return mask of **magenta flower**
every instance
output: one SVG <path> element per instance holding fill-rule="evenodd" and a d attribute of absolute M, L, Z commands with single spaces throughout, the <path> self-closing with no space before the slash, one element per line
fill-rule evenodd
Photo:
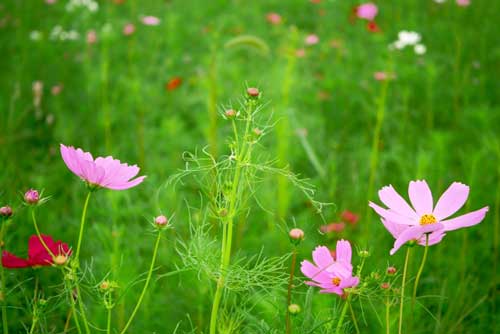
<path fill-rule="evenodd" d="M 318 43 L 319 41 L 319 37 L 317 35 L 313 34 L 309 34 L 305 39 L 305 44 L 308 45 L 314 45 Z"/>
<path fill-rule="evenodd" d="M 318 246 L 312 253 L 314 264 L 306 260 L 302 261 L 301 266 L 301 272 L 313 281 L 305 281 L 306 285 L 321 287 L 320 293 L 334 293 L 341 296 L 344 295 L 344 289 L 354 287 L 359 284 L 359 278 L 351 276 L 353 268 L 351 263 L 352 251 L 350 243 L 344 240 L 339 240 L 336 245 L 336 260 L 334 260 L 330 251 L 326 246 Z"/>
<path fill-rule="evenodd" d="M 61 144 L 60 149 L 61 155 L 65 163 L 69 169 L 92 187 L 101 187 L 116 190 L 124 190 L 136 186 L 142 182 L 146 176 L 142 176 L 132 179 L 139 173 L 140 168 L 135 165 L 131 166 L 116 159 L 110 156 L 104 158 L 100 156 L 94 160 L 90 153 L 82 151 L 80 148 L 76 149 L 74 147 Z"/>
<path fill-rule="evenodd" d="M 142 23 L 145 25 L 152 26 L 156 26 L 160 24 L 160 19 L 154 16 L 145 16 L 141 18 Z"/>
<path fill-rule="evenodd" d="M 453 218 L 449 218 L 463 206 L 469 196 L 469 187 L 459 182 L 452 183 L 439 199 L 434 207 L 431 190 L 425 181 L 410 181 L 408 190 L 410 201 L 413 208 L 399 195 L 391 185 L 382 188 L 379 192 L 379 198 L 389 209 L 385 209 L 371 202 L 369 204 L 382 218 L 384 225 L 396 239 L 391 255 L 404 244 L 412 239 L 422 245 L 422 237 L 425 245 L 425 234 L 429 233 L 429 245 L 441 242 L 445 232 L 475 225 L 483 220 L 489 208 L 487 207 Z"/>
<path fill-rule="evenodd" d="M 360 5 L 356 7 L 356 16 L 361 19 L 365 19 L 372 22 L 377 15 L 378 11 L 378 7 L 373 3 L 366 3 Z"/>

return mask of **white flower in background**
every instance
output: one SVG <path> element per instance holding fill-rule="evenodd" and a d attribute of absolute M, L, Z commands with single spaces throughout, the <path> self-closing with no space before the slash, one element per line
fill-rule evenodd
<path fill-rule="evenodd" d="M 66 5 L 66 11 L 70 12 L 75 10 L 78 8 L 84 8 L 91 12 L 96 12 L 99 8 L 99 6 L 97 2 L 92 0 L 70 0 Z"/>
<path fill-rule="evenodd" d="M 447 1 L 445 0 L 435 0 L 433 1 L 439 4 L 441 4 Z"/>
<path fill-rule="evenodd" d="M 422 38 L 420 34 L 413 31 L 409 31 L 403 30 L 398 33 L 398 40 L 397 40 L 389 45 L 389 50 L 401 50 L 408 46 L 413 46 L 414 52 L 419 55 L 422 55 L 426 53 L 426 49 L 425 45 L 420 42 Z"/>
<path fill-rule="evenodd" d="M 69 40 L 77 40 L 80 38 L 80 34 L 75 30 L 71 30 L 65 31 L 60 25 L 56 25 L 52 30 L 50 34 L 50 40 L 58 40 L 62 41 Z"/>
<path fill-rule="evenodd" d="M 36 30 L 32 31 L 31 31 L 29 36 L 31 40 L 36 41 L 38 41 L 42 39 L 43 37 L 42 33 L 40 31 Z"/>
<path fill-rule="evenodd" d="M 421 44 L 416 44 L 414 47 L 414 52 L 418 55 L 422 55 L 426 53 L 426 49 L 425 45 Z"/>

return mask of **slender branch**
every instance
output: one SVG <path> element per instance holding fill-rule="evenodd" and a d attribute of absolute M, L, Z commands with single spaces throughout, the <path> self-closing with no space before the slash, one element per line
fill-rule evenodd
<path fill-rule="evenodd" d="M 428 252 L 429 234 L 426 234 L 426 241 L 423 258 L 422 259 L 414 284 L 413 292 L 412 297 L 412 309 L 413 309 L 416 299 L 417 292 L 419 281 L 425 265 L 427 257 Z"/>
<path fill-rule="evenodd" d="M 408 247 L 406 253 L 402 280 L 401 291 L 400 302 L 399 319 L 399 323 L 398 334 L 402 334 L 403 314 L 404 299 L 405 283 L 406 279 L 409 260 L 411 251 L 411 247 Z"/>
<path fill-rule="evenodd" d="M 79 257 L 81 245 L 83 237 L 83 234 L 86 216 L 88 206 L 90 197 L 91 197 L 92 191 L 89 191 L 86 198 L 83 209 L 82 215 L 81 217 L 80 228 L 77 245 L 76 253 L 74 258 L 77 264 L 78 266 L 79 264 Z"/>
<path fill-rule="evenodd" d="M 288 285 L 287 299 L 286 312 L 286 333 L 289 334 L 291 333 L 291 329 L 290 316 L 289 306 L 291 302 L 291 297 L 293 281 L 296 263 L 297 251 L 296 247 L 294 247 L 292 255 L 292 260 Z"/>
<path fill-rule="evenodd" d="M 341 330 L 345 316 L 346 313 L 350 302 L 351 296 L 350 294 L 349 294 L 346 301 L 345 300 L 344 306 L 342 309 L 340 317 L 338 322 L 337 325 L 335 333 L 338 334 L 342 333 L 341 332 Z"/>

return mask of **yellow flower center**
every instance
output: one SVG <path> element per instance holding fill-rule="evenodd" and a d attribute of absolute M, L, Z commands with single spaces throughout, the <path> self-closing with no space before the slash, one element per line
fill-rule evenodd
<path fill-rule="evenodd" d="M 66 263 L 67 259 L 68 258 L 64 255 L 57 255 L 53 257 L 53 262 L 57 265 L 64 265 Z"/>
<path fill-rule="evenodd" d="M 437 219 L 431 214 L 424 214 L 420 219 L 420 225 L 427 225 L 437 223 Z"/>
<path fill-rule="evenodd" d="M 332 282 L 335 286 L 339 286 L 341 281 L 342 280 L 338 277 L 334 277 L 332 280 Z"/>

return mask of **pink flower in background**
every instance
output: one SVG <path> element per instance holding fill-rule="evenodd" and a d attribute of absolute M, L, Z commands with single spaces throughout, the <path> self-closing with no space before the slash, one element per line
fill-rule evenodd
<path fill-rule="evenodd" d="M 91 45 L 91 44 L 95 44 L 97 40 L 97 35 L 95 31 L 96 30 L 91 30 L 87 32 L 86 39 L 87 43 Z"/>
<path fill-rule="evenodd" d="M 398 224 L 403 225 L 404 230 L 387 229 L 394 235 L 397 235 L 395 246 L 391 251 L 391 255 L 402 245 L 410 240 L 420 240 L 423 235 L 428 233 L 432 233 L 428 238 L 442 239 L 441 233 L 475 225 L 481 222 L 484 218 L 489 208 L 487 206 L 475 211 L 453 218 L 449 218 L 461 208 L 467 200 L 469 193 L 469 186 L 454 181 L 442 195 L 434 207 L 433 203 L 433 199 L 431 191 L 426 181 L 411 181 L 409 184 L 409 196 L 412 207 L 399 195 L 391 185 L 382 188 L 379 192 L 379 198 L 389 209 L 383 208 L 371 202 L 369 204 L 385 221 L 384 225 Z"/>
<path fill-rule="evenodd" d="M 341 222 L 339 223 L 332 223 L 325 225 L 320 226 L 320 231 L 324 233 L 328 233 L 333 232 L 339 233 L 343 231 L 345 228 L 345 223 Z"/>
<path fill-rule="evenodd" d="M 457 5 L 464 7 L 469 6 L 470 4 L 470 0 L 456 0 Z"/>
<path fill-rule="evenodd" d="M 378 11 L 378 7 L 373 3 L 366 3 L 360 5 L 356 7 L 356 16 L 361 19 L 364 19 L 372 22 L 377 15 Z"/>
<path fill-rule="evenodd" d="M 45 0 L 45 3 L 49 5 L 55 4 L 57 1 L 58 0 Z"/>
<path fill-rule="evenodd" d="M 301 48 L 299 50 L 298 48 L 295 52 L 296 57 L 301 58 L 305 57 L 305 49 Z"/>
<path fill-rule="evenodd" d="M 57 84 L 51 87 L 51 94 L 55 96 L 59 95 L 62 91 L 63 89 L 63 85 L 61 84 Z"/>
<path fill-rule="evenodd" d="M 359 219 L 359 215 L 348 210 L 344 210 L 341 214 L 341 217 L 342 221 L 349 223 L 353 225 L 357 223 Z"/>
<path fill-rule="evenodd" d="M 280 15 L 272 12 L 273 13 L 268 13 L 266 16 L 266 20 L 271 24 L 275 25 L 279 25 L 282 21 L 282 19 Z"/>
<path fill-rule="evenodd" d="M 160 24 L 160 19 L 154 16 L 145 16 L 141 18 L 142 23 L 145 25 L 152 26 L 156 26 Z"/>
<path fill-rule="evenodd" d="M 301 263 L 301 272 L 312 281 L 305 281 L 306 285 L 321 287 L 320 293 L 334 293 L 340 296 L 344 295 L 344 289 L 354 287 L 359 284 L 359 278 L 351 276 L 353 268 L 351 263 L 352 251 L 350 243 L 344 240 L 339 240 L 336 245 L 336 259 L 333 258 L 330 250 L 324 246 L 318 246 L 312 253 L 314 264 L 306 260 Z"/>
<path fill-rule="evenodd" d="M 318 43 L 319 42 L 319 38 L 318 36 L 314 34 L 309 34 L 311 35 L 306 36 L 305 40 L 305 44 L 308 45 L 314 45 Z"/>
<path fill-rule="evenodd" d="M 127 23 L 123 28 L 123 33 L 125 36 L 129 36 L 133 34 L 135 31 L 135 25 L 131 23 Z"/>
<path fill-rule="evenodd" d="M 101 187 L 116 190 L 123 190 L 131 188 L 141 183 L 146 176 L 142 176 L 132 179 L 139 173 L 140 169 L 136 165 L 130 166 L 110 156 L 104 158 L 100 156 L 94 160 L 91 154 L 80 149 L 75 149 L 74 147 L 61 144 L 60 149 L 61 155 L 68 168 L 76 175 L 93 187 Z"/>
<path fill-rule="evenodd" d="M 379 72 L 374 72 L 374 79 L 378 81 L 384 81 L 388 79 L 389 77 L 389 76 L 386 72 L 378 71 Z"/>

